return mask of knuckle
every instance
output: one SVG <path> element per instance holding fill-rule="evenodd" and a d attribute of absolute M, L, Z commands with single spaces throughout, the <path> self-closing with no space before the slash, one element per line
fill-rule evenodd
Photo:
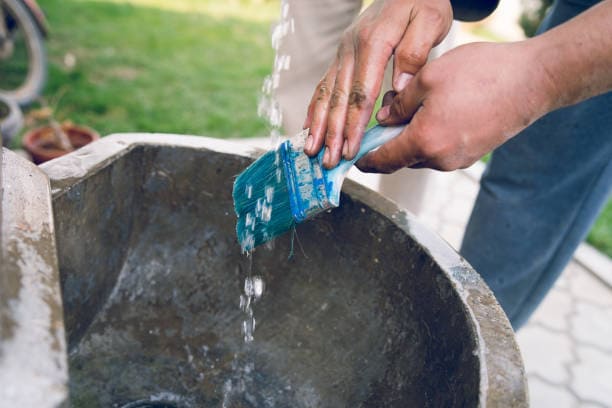
<path fill-rule="evenodd" d="M 336 57 L 339 60 L 341 60 L 345 54 L 346 54 L 348 45 L 346 45 L 351 43 L 348 39 L 350 37 L 346 34 L 344 34 L 340 42 L 337 50 Z"/>
<path fill-rule="evenodd" d="M 390 55 L 394 47 L 385 36 L 381 35 L 376 28 L 367 27 L 369 28 L 363 28 L 357 31 L 353 36 L 354 48 L 363 52 L 376 49 L 377 50 L 381 49 Z"/>
<path fill-rule="evenodd" d="M 435 27 L 440 28 L 445 25 L 447 20 L 447 16 L 442 12 L 441 8 L 430 4 L 426 4 L 422 10 L 423 16 L 427 22 L 429 27 Z"/>
<path fill-rule="evenodd" d="M 366 47 L 370 45 L 372 41 L 372 35 L 370 31 L 371 30 L 363 29 L 364 28 L 357 30 L 357 31 L 354 36 L 354 40 L 357 45 L 359 49 Z"/>
<path fill-rule="evenodd" d="M 413 140 L 415 144 L 417 154 L 420 160 L 426 160 L 430 161 L 436 158 L 443 147 L 438 138 L 432 137 L 432 126 L 425 122 L 420 122 L 412 124 L 414 132 L 413 136 Z"/>
<path fill-rule="evenodd" d="M 396 118 L 396 120 L 400 120 L 406 123 L 409 119 L 409 112 L 406 106 L 406 102 L 401 98 L 395 98 L 392 104 L 390 109 L 391 113 L 391 117 Z"/>
<path fill-rule="evenodd" d="M 420 67 L 424 65 L 427 61 L 428 55 L 428 51 L 424 48 L 420 48 L 416 47 L 418 48 L 403 49 L 399 51 L 399 58 L 403 63 L 413 67 Z"/>
<path fill-rule="evenodd" d="M 332 92 L 330 102 L 330 109 L 334 109 L 338 107 L 342 106 L 346 104 L 348 98 L 346 93 L 341 89 L 337 88 Z"/>
<path fill-rule="evenodd" d="M 328 126 L 325 139 L 327 146 L 333 149 L 337 148 L 343 139 L 342 134 L 342 128 L 333 123 L 329 123 Z"/>
<path fill-rule="evenodd" d="M 428 140 L 420 146 L 422 154 L 426 159 L 436 161 L 442 157 L 444 157 L 444 152 L 446 148 L 445 148 L 444 144 L 434 141 Z"/>
<path fill-rule="evenodd" d="M 319 83 L 317 87 L 316 97 L 317 101 L 321 101 L 326 100 L 329 98 L 331 91 L 327 81 L 327 78 L 323 78 Z"/>
<path fill-rule="evenodd" d="M 368 109 L 372 107 L 372 103 L 371 98 L 368 97 L 368 94 L 362 84 L 358 82 L 352 84 L 348 99 L 349 106 L 355 107 L 358 109 Z"/>

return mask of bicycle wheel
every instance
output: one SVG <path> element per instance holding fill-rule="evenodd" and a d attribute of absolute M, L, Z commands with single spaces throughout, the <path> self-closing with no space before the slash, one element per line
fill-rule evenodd
<path fill-rule="evenodd" d="M 16 101 L 19 105 L 24 106 L 35 100 L 41 93 L 46 81 L 47 69 L 46 51 L 41 33 L 30 13 L 25 7 L 20 0 L 0 0 L 0 94 Z"/>
<path fill-rule="evenodd" d="M 6 98 L 0 94 L 0 135 L 2 143 L 0 145 L 10 146 L 12 140 L 19 132 L 23 126 L 23 117 L 21 111 L 15 102 L 11 99 Z"/>

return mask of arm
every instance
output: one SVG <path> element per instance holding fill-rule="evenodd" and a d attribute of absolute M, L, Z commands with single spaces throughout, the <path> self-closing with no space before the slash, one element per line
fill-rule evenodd
<path fill-rule="evenodd" d="M 474 43 L 457 48 L 425 66 L 403 91 L 387 99 L 388 104 L 378 112 L 377 118 L 382 125 L 409 123 L 400 136 L 360 160 L 357 166 L 366 171 L 392 172 L 402 167 L 428 167 L 444 170 L 452 170 L 469 166 L 487 152 L 508 140 L 541 116 L 553 110 L 576 103 L 593 96 L 612 90 L 612 0 L 606 0 L 573 19 L 537 37 L 517 43 Z"/>
<path fill-rule="evenodd" d="M 537 64 L 541 66 L 545 77 L 552 83 L 554 88 L 550 93 L 549 97 L 552 101 L 553 108 L 558 108 L 574 104 L 593 96 L 612 90 L 612 1 L 605 0 L 570 21 L 531 40 L 533 46 L 536 50 L 535 58 Z"/>

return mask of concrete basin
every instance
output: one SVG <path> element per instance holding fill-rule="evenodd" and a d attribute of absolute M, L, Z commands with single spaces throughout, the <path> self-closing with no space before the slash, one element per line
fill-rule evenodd
<path fill-rule="evenodd" d="M 60 401 L 37 406 L 112 407 L 518 407 L 527 406 L 527 391 L 521 358 L 510 325 L 493 296 L 476 272 L 448 245 L 391 202 L 357 184 L 346 181 L 340 208 L 297 227 L 295 238 L 290 233 L 276 240 L 273 246 L 258 248 L 250 259 L 242 254 L 236 240 L 231 186 L 234 178 L 259 152 L 241 145 L 213 139 L 172 135 L 128 134 L 109 136 L 78 151 L 40 166 L 50 180 L 54 231 L 44 245 L 52 255 L 48 264 L 59 280 L 58 288 L 49 290 L 57 298 L 64 316 L 47 317 L 65 331 L 66 343 L 57 347 L 57 357 L 68 368 L 55 376 Z M 263 296 L 253 306 L 257 324 L 253 342 L 245 343 L 240 329 L 245 316 L 238 304 L 246 276 L 260 276 L 266 284 Z M 10 343 L 11 333 L 0 336 L 0 371 L 17 368 L 4 364 L 3 346 Z M 22 279 L 32 267 L 16 262 L 13 279 Z M 7 302 L 0 304 L 6 319 L 18 320 Z M 15 239 L 10 229 L 2 231 L 4 239 Z M 34 385 L 29 392 L 41 392 Z"/>

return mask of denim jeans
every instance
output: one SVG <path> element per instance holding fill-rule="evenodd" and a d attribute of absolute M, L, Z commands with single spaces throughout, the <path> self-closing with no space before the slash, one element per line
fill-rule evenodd
<path fill-rule="evenodd" d="M 515 329 L 520 328 L 541 302 L 571 258 L 574 251 L 587 234 L 600 211 L 606 203 L 612 189 L 612 92 L 550 113 L 495 150 L 483 176 L 479 193 L 465 235 L 461 250 L 462 254 L 482 276 L 495 294 Z M 593 5 L 597 1 L 561 0 L 556 3 L 542 25 L 541 32 L 567 20 Z"/>

